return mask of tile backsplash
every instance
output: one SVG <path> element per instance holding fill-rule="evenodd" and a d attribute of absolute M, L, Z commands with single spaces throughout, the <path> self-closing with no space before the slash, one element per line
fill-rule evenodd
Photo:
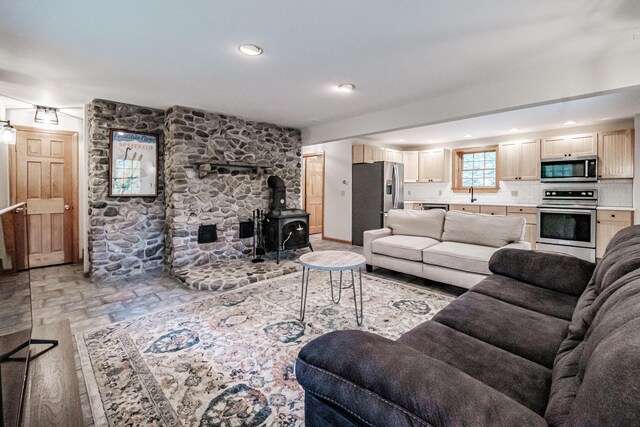
<path fill-rule="evenodd" d="M 629 179 L 621 179 L 619 180 L 605 180 L 595 183 L 542 183 L 538 181 L 500 181 L 500 191 L 493 193 L 474 193 L 479 203 L 514 204 L 531 204 L 536 205 L 540 203 L 543 189 L 556 188 L 586 189 L 597 188 L 599 197 L 599 205 L 614 207 L 633 207 L 633 181 Z M 422 201 L 436 203 L 464 203 L 470 201 L 470 195 L 466 193 L 459 193 L 451 191 L 451 183 L 405 183 L 405 201 Z"/>

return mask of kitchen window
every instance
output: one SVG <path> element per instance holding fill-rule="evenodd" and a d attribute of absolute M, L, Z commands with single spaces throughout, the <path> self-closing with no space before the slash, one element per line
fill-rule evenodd
<path fill-rule="evenodd" d="M 453 191 L 466 191 L 472 186 L 480 191 L 497 191 L 499 188 L 498 165 L 497 146 L 487 146 L 483 147 L 476 147 L 454 150 L 453 165 L 455 173 L 453 187 Z"/>

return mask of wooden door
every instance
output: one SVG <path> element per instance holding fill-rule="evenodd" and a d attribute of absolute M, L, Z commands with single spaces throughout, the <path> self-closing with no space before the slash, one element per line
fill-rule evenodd
<path fill-rule="evenodd" d="M 373 149 L 374 153 L 374 162 L 383 161 L 385 160 L 385 149 L 381 147 L 375 147 L 374 145 Z"/>
<path fill-rule="evenodd" d="M 598 146 L 598 150 L 599 162 L 598 166 L 599 172 L 599 178 L 607 179 L 618 178 L 633 178 L 634 170 L 634 146 L 630 130 L 616 131 L 602 133 Z"/>
<path fill-rule="evenodd" d="M 404 177 L 404 182 L 414 182 L 418 181 L 418 152 L 414 151 L 403 151 Z"/>
<path fill-rule="evenodd" d="M 506 143 L 500 144 L 499 152 L 500 158 L 500 180 L 506 181 L 519 179 L 520 175 L 520 144 L 516 142 Z"/>
<path fill-rule="evenodd" d="M 569 137 L 566 141 L 568 151 L 567 152 L 568 156 L 572 157 L 592 155 L 597 155 L 597 134 L 583 134 L 581 135 L 574 135 Z"/>
<path fill-rule="evenodd" d="M 540 144 L 538 139 L 520 142 L 519 165 L 519 180 L 540 180 Z"/>
<path fill-rule="evenodd" d="M 15 202 L 26 202 L 27 215 L 29 267 L 38 267 L 73 262 L 73 216 L 72 212 L 73 190 L 72 157 L 73 143 L 71 134 L 36 130 L 18 130 L 15 160 L 15 191 Z"/>
<path fill-rule="evenodd" d="M 430 182 L 440 182 L 444 181 L 444 174 L 445 167 L 444 150 L 433 150 L 428 153 L 427 159 L 428 174 L 428 178 Z"/>
<path fill-rule="evenodd" d="M 318 155 L 311 155 L 305 157 L 304 183 L 305 187 L 304 192 L 304 208 L 310 214 L 309 221 L 309 234 L 323 233 L 323 212 L 324 178 L 324 156 L 320 154 Z"/>
<path fill-rule="evenodd" d="M 617 232 L 629 226 L 633 225 L 633 213 L 629 211 L 609 211 L 599 210 L 597 213 L 596 236 L 596 258 L 602 258 L 605 252 L 607 246 L 610 241 Z"/>
<path fill-rule="evenodd" d="M 548 138 L 543 141 L 542 147 L 541 158 L 553 158 L 564 157 L 568 152 L 565 137 L 555 137 L 551 138 Z"/>

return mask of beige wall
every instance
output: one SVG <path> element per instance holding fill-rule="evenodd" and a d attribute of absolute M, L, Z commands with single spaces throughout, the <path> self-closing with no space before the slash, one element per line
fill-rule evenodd
<path fill-rule="evenodd" d="M 352 190 L 351 182 L 352 172 L 352 155 L 351 148 L 353 144 L 363 143 L 363 141 L 352 139 L 335 142 L 313 145 L 303 147 L 303 154 L 324 152 L 325 158 L 324 209 L 324 237 L 347 241 L 351 241 Z"/>
<path fill-rule="evenodd" d="M 8 152 L 9 146 L 3 143 L 0 143 L 0 209 L 9 206 L 9 171 Z M 6 120 L 6 109 L 3 101 L 0 98 L 0 120 Z M 0 122 L 0 126 L 5 124 Z"/>

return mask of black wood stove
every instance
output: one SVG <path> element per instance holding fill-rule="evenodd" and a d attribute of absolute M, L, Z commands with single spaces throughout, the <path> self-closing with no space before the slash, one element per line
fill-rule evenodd
<path fill-rule="evenodd" d="M 299 209 L 286 209 L 286 186 L 283 180 L 276 176 L 270 176 L 267 182 L 268 186 L 273 190 L 273 197 L 271 205 L 271 211 L 266 214 L 264 222 L 264 239 L 266 251 L 271 252 L 275 251 L 278 264 L 281 251 L 297 249 L 308 247 L 313 250 L 309 241 L 309 215 L 305 210 Z"/>

